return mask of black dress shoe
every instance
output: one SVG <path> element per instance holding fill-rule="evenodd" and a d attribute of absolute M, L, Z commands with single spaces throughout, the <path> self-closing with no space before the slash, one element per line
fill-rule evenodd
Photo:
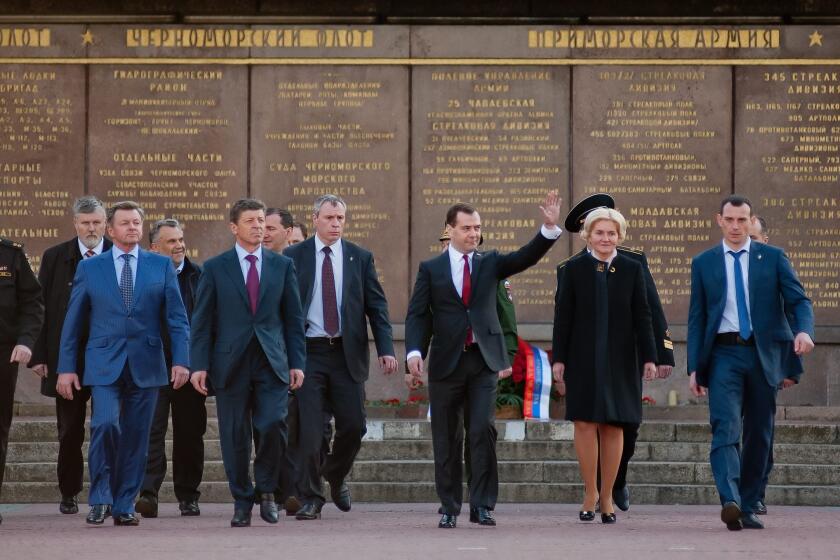
<path fill-rule="evenodd" d="M 241 509 L 235 508 L 234 514 L 230 522 L 230 527 L 249 527 L 251 524 L 251 513 L 250 509 Z"/>
<path fill-rule="evenodd" d="M 295 516 L 296 520 L 316 520 L 321 518 L 321 506 L 317 506 L 311 503 L 304 503 L 301 507 L 297 512 Z"/>
<path fill-rule="evenodd" d="M 476 508 L 471 508 L 470 513 L 470 522 L 486 526 L 496 526 L 496 522 L 490 509 L 483 507 L 478 507 Z"/>
<path fill-rule="evenodd" d="M 200 509 L 197 500 L 185 500 L 179 502 L 179 508 L 181 516 L 200 516 Z"/>
<path fill-rule="evenodd" d="M 767 515 L 767 508 L 765 503 L 761 500 L 759 500 L 754 507 L 754 513 L 757 515 Z"/>
<path fill-rule="evenodd" d="M 76 496 L 63 496 L 59 505 L 59 511 L 63 514 L 76 514 L 79 512 L 77 499 Z"/>
<path fill-rule="evenodd" d="M 621 510 L 625 512 L 629 510 L 630 504 L 630 496 L 629 489 L 625 485 L 622 489 L 614 488 L 612 492 L 613 503 Z"/>
<path fill-rule="evenodd" d="M 743 528 L 741 520 L 741 508 L 734 502 L 727 502 L 722 506 L 721 516 L 721 520 L 725 523 L 727 528 L 731 531 L 737 531 Z"/>
<path fill-rule="evenodd" d="M 342 482 L 330 482 L 330 491 L 331 499 L 338 509 L 344 512 L 347 512 L 351 510 L 351 498 L 349 488 L 345 482 L 341 481 Z"/>
<path fill-rule="evenodd" d="M 443 514 L 438 524 L 438 528 L 447 529 L 452 529 L 456 528 L 457 524 L 457 515 Z"/>
<path fill-rule="evenodd" d="M 743 513 L 740 518 L 741 524 L 745 529 L 764 529 L 764 526 L 755 513 Z"/>
<path fill-rule="evenodd" d="M 580 521 L 587 521 L 585 522 L 593 521 L 595 518 L 595 512 L 593 511 L 579 511 L 579 517 Z"/>
<path fill-rule="evenodd" d="M 106 518 L 111 515 L 111 506 L 106 504 L 98 504 L 92 506 L 86 518 L 86 523 L 91 524 L 99 525 L 103 524 Z"/>
<path fill-rule="evenodd" d="M 138 526 L 140 522 L 138 518 L 132 513 L 122 513 L 114 516 L 113 521 L 115 526 Z"/>
<path fill-rule="evenodd" d="M 615 513 L 601 513 L 601 522 L 604 524 L 612 524 L 616 523 L 617 519 Z"/>
<path fill-rule="evenodd" d="M 279 521 L 279 515 L 277 505 L 273 493 L 260 494 L 260 516 L 266 523 L 275 524 Z"/>
<path fill-rule="evenodd" d="M 294 496 L 289 496 L 282 505 L 283 509 L 285 510 L 286 516 L 294 516 L 301 509 L 302 505 L 298 498 Z"/>
<path fill-rule="evenodd" d="M 142 493 L 135 503 L 135 511 L 140 514 L 145 518 L 158 518 L 158 498 L 152 494 L 146 493 Z"/>

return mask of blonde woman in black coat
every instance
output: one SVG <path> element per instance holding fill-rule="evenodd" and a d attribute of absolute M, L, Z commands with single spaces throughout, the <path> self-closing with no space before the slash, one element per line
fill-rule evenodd
<path fill-rule="evenodd" d="M 600 207 L 587 215 L 581 234 L 590 251 L 567 260 L 562 272 L 555 309 L 553 345 L 553 374 L 555 381 L 566 385 L 566 419 L 575 422 L 575 447 L 585 488 L 585 496 L 579 519 L 593 521 L 595 506 L 600 497 L 601 516 L 603 524 L 616 521 L 612 491 L 622 452 L 624 424 L 641 422 L 641 397 L 642 381 L 638 374 L 638 362 L 644 362 L 644 379 L 654 379 L 656 351 L 642 265 L 618 253 L 616 247 L 626 237 L 626 220 L 617 210 Z M 601 495 L 596 484 L 600 438 Z"/>

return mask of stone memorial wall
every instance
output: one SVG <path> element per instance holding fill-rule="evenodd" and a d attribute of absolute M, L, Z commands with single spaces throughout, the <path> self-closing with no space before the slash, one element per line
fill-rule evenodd
<path fill-rule="evenodd" d="M 313 199 L 331 191 L 349 202 L 347 238 L 373 250 L 399 336 L 417 263 L 436 254 L 446 208 L 457 200 L 475 203 L 482 216 L 485 249 L 512 250 L 527 241 L 540 225 L 539 203 L 549 189 L 559 190 L 567 210 L 570 203 L 594 192 L 610 192 L 630 223 L 627 244 L 646 251 L 677 343 L 678 362 L 682 362 L 692 256 L 720 240 L 714 217 L 722 197 L 733 192 L 748 195 L 769 225 L 770 243 L 785 248 L 815 304 L 819 347 L 808 367 L 824 372 L 783 397 L 801 404 L 840 404 L 840 374 L 821 366 L 837 360 L 840 325 L 840 26 L 544 26 L 0 24 L 0 235 L 24 242 L 36 268 L 43 250 L 73 235 L 69 205 L 83 193 L 97 194 L 107 202 L 134 198 L 146 208 L 149 220 L 172 216 L 184 222 L 191 257 L 200 262 L 230 246 L 227 211 L 235 199 L 248 195 L 291 210 L 299 220 L 309 221 Z M 577 237 L 566 235 L 539 265 L 511 280 L 522 334 L 542 344 L 550 338 L 556 264 L 583 246 Z M 399 382 L 373 383 L 372 396 L 398 393 Z"/>

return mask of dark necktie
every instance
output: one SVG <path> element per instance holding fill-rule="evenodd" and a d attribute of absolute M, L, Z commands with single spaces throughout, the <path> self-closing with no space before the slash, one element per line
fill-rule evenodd
<path fill-rule="evenodd" d="M 329 336 L 334 336 L 338 333 L 339 327 L 339 321 L 336 296 L 334 272 L 331 260 L 331 248 L 325 246 L 322 250 L 324 253 L 324 259 L 322 267 L 321 283 L 322 293 L 322 304 L 324 324 L 324 329 Z"/>
<path fill-rule="evenodd" d="M 739 324 L 739 334 L 742 339 L 747 340 L 751 337 L 752 333 L 750 325 L 748 308 L 744 286 L 744 282 L 743 273 L 740 261 L 741 254 L 746 253 L 745 249 L 737 252 L 729 251 L 727 252 L 734 257 L 734 275 L 736 302 Z"/>
<path fill-rule="evenodd" d="M 247 274 L 246 281 L 246 290 L 248 294 L 252 315 L 256 315 L 259 292 L 259 277 L 256 266 L 257 256 L 249 254 L 245 258 L 250 264 Z"/>
<path fill-rule="evenodd" d="M 89 258 L 95 255 L 95 253 L 92 249 L 88 249 L 85 253 L 84 256 L 85 258 Z"/>
<path fill-rule="evenodd" d="M 126 253 L 119 256 L 125 261 L 122 269 L 120 281 L 120 290 L 126 310 L 130 310 L 133 300 L 133 275 L 132 273 L 131 262 L 133 255 Z"/>
<path fill-rule="evenodd" d="M 462 300 L 465 306 L 469 306 L 471 294 L 471 277 L 469 255 L 463 255 L 464 263 L 464 268 L 462 288 Z M 467 331 L 465 344 L 468 345 L 473 343 L 473 332 L 471 326 L 467 326 Z"/>

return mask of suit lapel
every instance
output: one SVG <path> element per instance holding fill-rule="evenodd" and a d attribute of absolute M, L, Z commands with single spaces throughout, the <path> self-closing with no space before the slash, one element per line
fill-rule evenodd
<path fill-rule="evenodd" d="M 143 274 L 148 256 L 145 251 L 139 249 L 136 267 L 135 281 L 133 293 L 132 310 L 136 305 L 142 292 L 145 288 L 146 282 L 146 274 Z"/>
<path fill-rule="evenodd" d="M 263 259 L 262 268 L 260 277 L 257 310 L 261 309 L 263 300 L 267 289 L 268 279 L 271 275 L 275 273 L 275 265 L 277 261 L 272 253 L 264 248 L 262 251 Z"/>
<path fill-rule="evenodd" d="M 715 330 L 720 324 L 726 304 L 727 292 L 728 287 L 727 282 L 725 257 L 722 246 L 718 245 L 714 251 L 714 261 L 715 265 L 711 268 L 712 280 L 711 285 L 718 291 L 717 298 L 710 300 L 716 302 L 715 315 Z"/>
<path fill-rule="evenodd" d="M 101 254 L 106 256 L 99 259 L 99 265 L 101 272 L 101 278 L 103 278 L 107 289 L 112 292 L 112 296 L 116 297 L 121 302 L 123 301 L 119 286 L 119 281 L 116 275 L 116 269 L 114 263 L 112 252 L 110 250 Z"/>
<path fill-rule="evenodd" d="M 471 304 L 476 292 L 479 269 L 483 260 L 483 255 L 477 251 L 473 253 L 473 258 L 471 259 L 472 265 L 470 271 L 471 285 L 470 300 L 469 304 Z"/>
<path fill-rule="evenodd" d="M 339 315 L 343 318 L 345 305 L 347 300 L 348 288 L 352 278 L 355 278 L 355 274 L 352 273 L 353 269 L 357 264 L 358 260 L 352 248 L 347 243 L 342 240 L 342 255 L 343 253 L 342 286 L 341 309 L 339 309 Z"/>
<path fill-rule="evenodd" d="M 235 249 L 231 249 L 225 256 L 227 266 L 223 267 L 228 275 L 233 285 L 240 295 L 249 311 L 250 311 L 250 304 L 245 287 L 245 282 L 242 275 L 242 271 L 237 254 Z"/>
<path fill-rule="evenodd" d="M 305 241 L 301 251 L 302 268 L 299 272 L 300 276 L 300 284 L 302 288 L 303 309 L 305 315 L 308 314 L 314 288 L 314 282 L 316 270 L 315 245 L 314 237 L 311 237 Z"/>
<path fill-rule="evenodd" d="M 453 272 L 451 267 L 451 263 L 448 250 L 447 250 L 438 257 L 439 267 L 441 268 L 441 272 L 446 278 L 446 283 L 450 290 L 450 292 L 455 299 L 463 304 L 463 301 L 456 288 L 453 281 Z"/>
<path fill-rule="evenodd" d="M 749 296 L 749 300 L 748 304 L 751 318 L 753 317 L 753 313 L 755 298 L 757 287 L 757 279 L 760 273 L 763 260 L 763 247 L 758 243 L 752 242 L 749 254 L 748 284 Z"/>

